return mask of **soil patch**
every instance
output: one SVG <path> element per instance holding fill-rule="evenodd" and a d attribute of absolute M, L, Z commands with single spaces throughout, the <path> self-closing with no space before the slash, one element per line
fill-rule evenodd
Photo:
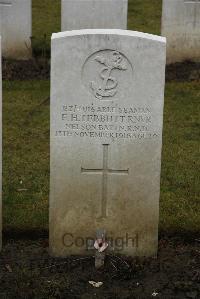
<path fill-rule="evenodd" d="M 3 65 L 2 63 L 3 73 L 3 80 L 17 80 L 50 79 L 50 63 L 48 59 L 44 59 L 38 58 L 40 59 L 34 59 L 27 61 L 15 61 L 7 60 L 3 59 Z M 200 63 L 195 63 L 190 61 L 186 61 L 182 63 L 177 63 L 166 66 L 166 81 L 181 81 L 179 82 L 188 81 L 196 81 L 200 80 Z"/>
<path fill-rule="evenodd" d="M 39 60 L 34 59 L 26 61 L 19 61 L 9 60 L 3 59 L 2 64 L 2 74 L 3 80 L 36 80 L 49 79 L 50 77 L 50 67 L 49 62 L 50 61 L 41 59 Z"/>
<path fill-rule="evenodd" d="M 186 61 L 182 63 L 177 63 L 169 65 L 167 65 L 166 70 L 166 81 L 181 81 L 179 82 L 186 81 L 199 81 L 200 79 L 200 63 L 195 63 L 190 61 Z"/>
<path fill-rule="evenodd" d="M 134 299 L 135 298 L 167 298 L 171 299 L 176 298 L 200 298 L 200 240 L 190 238 L 189 242 L 180 237 L 162 237 L 159 242 L 158 258 L 149 258 L 141 260 L 121 257 L 122 256 L 107 255 L 105 267 L 103 270 L 94 270 L 94 257 L 73 257 L 62 259 L 48 257 L 48 238 L 42 238 L 30 240 L 26 238 L 17 239 L 12 239 L 8 236 L 3 247 L 0 257 L 0 298 L 38 298 L 61 298 L 74 299 L 79 298 L 84 299 L 97 298 L 101 299 L 106 298 Z M 104 282 L 98 289 L 93 286 L 88 281 Z"/>

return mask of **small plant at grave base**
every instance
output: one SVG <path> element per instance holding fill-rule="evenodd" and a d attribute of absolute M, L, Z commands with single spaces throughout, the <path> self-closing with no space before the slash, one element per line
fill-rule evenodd
<path fill-rule="evenodd" d="M 96 249 L 95 256 L 95 267 L 98 269 L 102 268 L 104 266 L 104 262 L 106 253 L 105 252 L 108 247 L 108 243 L 106 241 L 106 234 L 105 230 L 101 229 L 98 229 L 96 233 L 96 239 L 94 243 L 94 248 Z"/>

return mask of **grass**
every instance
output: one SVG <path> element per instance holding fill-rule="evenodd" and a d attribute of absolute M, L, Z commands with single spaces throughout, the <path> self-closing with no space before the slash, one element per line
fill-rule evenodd
<path fill-rule="evenodd" d="M 61 31 L 61 0 L 32 0 L 32 21 L 33 25 L 32 34 L 32 40 L 33 54 L 36 56 L 47 55 L 49 58 L 50 54 L 50 41 L 52 33 L 55 33 Z"/>
<path fill-rule="evenodd" d="M 161 22 L 162 0 L 129 0 L 128 19 L 128 28 L 129 30 L 140 31 L 148 33 L 160 35 L 161 23 Z"/>
<path fill-rule="evenodd" d="M 21 230 L 48 229 L 48 201 L 49 177 L 49 81 L 36 81 L 3 81 L 3 215 L 4 229 Z M 200 225 L 199 179 L 198 162 L 199 124 L 197 106 L 197 102 L 200 96 L 199 82 L 171 82 L 166 84 L 164 122 L 162 166 L 160 206 L 160 230 L 164 231 L 185 232 L 198 232 Z M 50 55 L 50 34 L 60 30 L 60 0 L 33 0 L 33 43 L 35 55 Z M 160 34 L 161 0 L 129 0 L 129 12 L 128 25 L 129 29 Z"/>
<path fill-rule="evenodd" d="M 45 56 L 50 57 L 50 42 L 51 34 L 57 32 L 61 30 L 61 0 L 32 0 L 33 26 L 32 38 L 33 54 L 36 56 Z M 128 15 L 128 29 L 137 31 L 141 31 L 159 35 L 161 26 L 161 12 L 162 0 L 129 0 Z"/>
<path fill-rule="evenodd" d="M 48 201 L 49 179 L 49 81 L 37 81 L 19 82 L 15 81 L 13 82 L 4 82 L 3 87 L 3 125 L 3 198 L 4 204 L 3 209 L 4 213 L 4 226 L 7 230 L 11 227 L 17 229 L 32 229 L 36 228 L 41 229 L 47 228 L 48 216 Z"/>
<path fill-rule="evenodd" d="M 200 223 L 200 176 L 199 172 L 200 162 L 198 154 L 199 144 L 199 118 L 198 103 L 200 95 L 199 82 L 189 83 L 186 82 L 182 83 L 173 82 L 166 85 L 164 123 L 163 146 L 162 166 L 161 187 L 161 205 L 160 226 L 162 230 L 169 231 L 199 231 Z"/>
<path fill-rule="evenodd" d="M 3 86 L 4 96 L 3 114 L 4 118 L 3 143 L 3 169 L 4 229 L 48 229 L 48 201 L 49 177 L 49 81 L 31 81 L 16 82 L 4 82 Z M 198 184 L 199 180 L 198 161 L 198 118 L 197 103 L 200 93 L 198 83 L 177 83 L 173 82 L 166 85 L 164 124 L 161 189 L 160 229 L 170 231 L 190 231 L 197 232 L 200 226 L 200 213 L 198 197 Z"/>

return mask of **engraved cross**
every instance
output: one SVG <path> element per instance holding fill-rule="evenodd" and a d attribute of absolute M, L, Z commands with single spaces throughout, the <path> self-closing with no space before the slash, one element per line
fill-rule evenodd
<path fill-rule="evenodd" d="M 89 169 L 81 167 L 81 173 L 86 174 L 102 174 L 102 196 L 101 213 L 101 217 L 103 218 L 107 217 L 107 212 L 106 214 L 107 206 L 107 194 L 108 176 L 109 174 L 124 175 L 128 175 L 129 173 L 129 169 L 121 170 L 114 169 L 110 169 L 108 166 L 108 154 L 109 144 L 103 144 L 103 168 L 101 169 Z"/>

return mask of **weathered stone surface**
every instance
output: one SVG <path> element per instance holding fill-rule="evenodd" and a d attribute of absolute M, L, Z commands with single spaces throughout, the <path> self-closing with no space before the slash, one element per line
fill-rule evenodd
<path fill-rule="evenodd" d="M 2 54 L 4 57 L 16 59 L 27 59 L 31 57 L 31 47 L 32 25 L 31 0 L 0 0 L 0 34 L 2 37 Z"/>
<path fill-rule="evenodd" d="M 98 28 L 100 29 L 104 28 L 115 29 L 127 29 L 127 20 L 128 0 L 62 0 L 62 7 L 61 20 L 62 18 L 61 25 L 62 31 L 68 30 L 85 29 L 94 29 Z"/>
<path fill-rule="evenodd" d="M 2 71 L 1 54 L 1 35 L 0 38 L 0 251 L 2 247 Z"/>
<path fill-rule="evenodd" d="M 163 0 L 162 23 L 162 36 L 165 36 L 167 39 L 167 63 L 180 62 L 180 61 L 189 60 L 200 61 L 200 0 Z"/>
<path fill-rule="evenodd" d="M 156 254 L 157 248 L 159 205 L 160 173 L 162 134 L 165 61 L 165 38 L 142 33 L 123 30 L 102 30 L 82 30 L 59 33 L 52 35 L 51 87 L 51 150 L 50 197 L 50 251 L 52 255 L 61 256 L 72 254 L 90 254 L 97 230 L 105 230 L 108 243 L 108 250 L 133 256 L 150 256 Z"/>

